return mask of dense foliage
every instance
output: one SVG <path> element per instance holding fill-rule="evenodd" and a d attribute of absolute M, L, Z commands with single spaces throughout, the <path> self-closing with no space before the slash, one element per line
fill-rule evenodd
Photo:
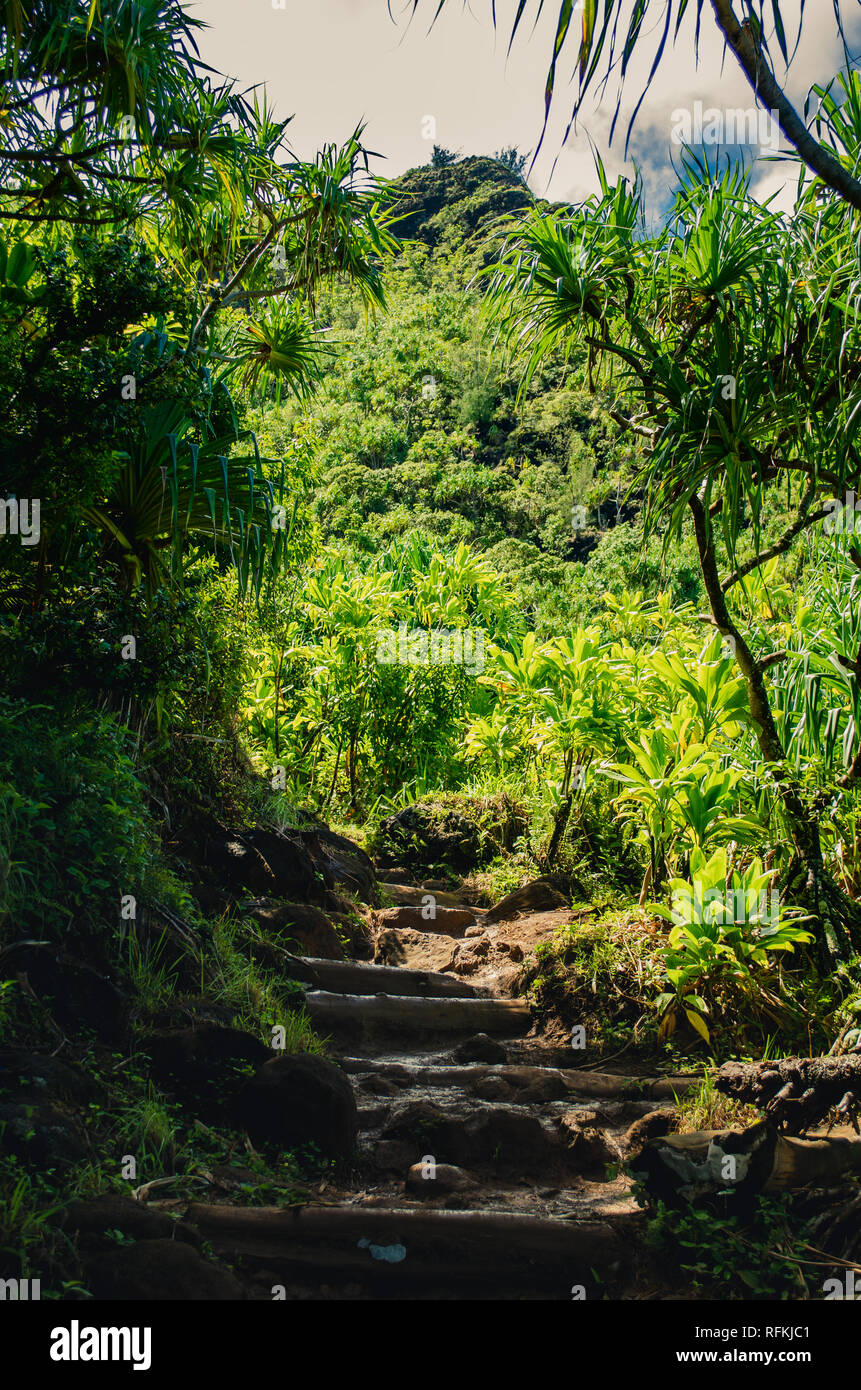
<path fill-rule="evenodd" d="M 58 943 L 120 973 L 144 1014 L 192 973 L 259 1029 L 269 1021 L 275 985 L 239 954 L 236 921 L 212 920 L 191 893 L 178 844 L 202 817 L 282 825 L 324 816 L 372 844 L 383 818 L 412 802 L 516 807 L 517 837 L 489 865 L 486 893 L 543 874 L 624 914 L 588 941 L 566 937 L 539 957 L 536 998 L 562 990 L 571 958 L 610 979 L 634 962 L 645 1047 L 688 1053 L 831 1044 L 858 1008 L 861 931 L 861 555 L 855 545 L 861 340 L 858 213 L 825 182 L 805 176 L 789 217 L 755 201 L 745 174 L 687 157 L 673 209 L 657 232 L 647 227 L 640 185 L 621 178 L 575 208 L 535 202 L 517 150 L 463 159 L 437 148 L 429 165 L 385 186 L 369 176 L 360 130 L 305 163 L 291 154 L 286 125 L 198 62 L 192 21 L 170 0 L 34 2 L 0 11 L 4 103 L 0 206 L 0 952 L 20 940 Z M 861 78 L 841 77 L 842 107 L 821 106 L 832 148 L 853 167 L 861 144 Z M 186 958 L 165 963 L 156 930 L 129 935 L 119 904 L 131 897 L 143 923 L 180 922 Z M 33 1027 L 14 982 L 0 977 L 0 1020 Z M 147 1094 L 144 1130 L 173 1134 L 171 1117 Z M 295 1014 L 295 1046 L 320 1046 Z"/>

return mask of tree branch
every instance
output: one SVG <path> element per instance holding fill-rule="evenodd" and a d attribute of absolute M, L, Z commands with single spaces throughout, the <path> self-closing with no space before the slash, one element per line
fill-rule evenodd
<path fill-rule="evenodd" d="M 822 508 L 808 515 L 808 511 L 816 491 L 816 484 L 811 484 L 800 503 L 798 517 L 776 543 L 742 564 L 726 579 L 722 583 L 721 588 L 725 593 L 745 576 L 777 556 L 786 552 L 794 540 L 803 530 L 821 520 L 828 514 L 826 509 Z"/>
<path fill-rule="evenodd" d="M 775 80 L 765 61 L 759 41 L 755 38 L 750 24 L 740 24 L 733 11 L 731 0 L 712 0 L 716 21 L 737 58 L 754 91 L 767 110 L 776 112 L 781 130 L 810 169 L 854 208 L 861 211 L 861 183 L 848 172 L 836 157 L 813 137 Z"/>

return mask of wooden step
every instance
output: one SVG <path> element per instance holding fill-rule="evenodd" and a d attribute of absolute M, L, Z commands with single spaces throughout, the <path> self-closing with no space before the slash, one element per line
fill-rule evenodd
<path fill-rule="evenodd" d="M 311 989 L 305 996 L 308 1011 L 313 1023 L 322 1029 L 381 1030 L 423 1034 L 484 1033 L 511 1034 L 528 1032 L 532 1021 L 530 1007 L 521 1001 L 491 998 L 413 997 L 381 993 L 366 997 Z"/>
<path fill-rule="evenodd" d="M 356 962 L 307 957 L 293 957 L 289 966 L 290 972 L 299 980 L 327 992 L 346 995 L 373 996 L 382 993 L 400 997 L 477 998 L 480 992 L 473 986 L 453 976 L 436 972 Z"/>
<path fill-rule="evenodd" d="M 617 1275 L 631 1255 L 632 1239 L 616 1227 L 641 1225 L 637 1215 L 606 1221 L 545 1218 L 480 1210 L 459 1211 L 352 1206 L 299 1206 L 288 1208 L 242 1208 L 192 1203 L 184 1218 L 224 1257 L 249 1256 L 276 1266 L 332 1277 L 333 1272 L 348 1277 L 387 1277 L 400 1283 L 441 1279 L 502 1285 L 524 1279 L 555 1290 L 560 1297 L 568 1297 L 573 1285 L 591 1286 L 595 1274 L 605 1280 Z"/>
<path fill-rule="evenodd" d="M 429 897 L 433 898 L 439 908 L 461 908 L 465 906 L 456 893 L 442 890 L 433 890 L 418 886 L 390 882 L 382 885 L 383 895 L 395 906 L 405 906 L 420 907 L 426 904 Z"/>
<path fill-rule="evenodd" d="M 458 1087 L 468 1090 L 477 1082 L 492 1077 L 499 1077 L 518 1088 L 539 1084 L 543 1078 L 558 1078 L 567 1092 L 574 1096 L 589 1096 L 623 1100 L 672 1100 L 675 1095 L 682 1095 L 702 1082 L 701 1074 L 660 1077 L 635 1077 L 586 1071 L 570 1068 L 474 1063 L 458 1065 L 440 1065 L 343 1056 L 338 1059 L 343 1070 L 356 1075 L 367 1074 L 409 1078 L 415 1086 L 433 1088 Z"/>

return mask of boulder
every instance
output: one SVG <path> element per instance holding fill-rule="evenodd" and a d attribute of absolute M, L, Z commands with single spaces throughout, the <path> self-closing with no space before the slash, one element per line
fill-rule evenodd
<path fill-rule="evenodd" d="M 7 1154 L 15 1156 L 24 1167 L 43 1173 L 50 1169 L 67 1170 L 91 1155 L 83 1127 L 76 1117 L 57 1106 L 37 1101 L 25 1102 L 0 1102 L 0 1133 L 3 1151 Z"/>
<path fill-rule="evenodd" d="M 257 893 L 275 893 L 277 889 L 277 878 L 261 852 L 244 837 L 220 826 L 215 832 L 203 836 L 199 849 L 199 864 L 235 895 L 250 891 Z"/>
<path fill-rule="evenodd" d="M 198 879 L 197 895 L 201 901 L 216 901 L 224 890 L 233 898 L 249 894 L 292 897 L 319 902 L 324 888 L 310 855 L 296 838 L 257 826 L 248 832 L 231 829 L 211 817 L 199 816 L 177 838 L 174 845 L 185 866 Z"/>
<path fill-rule="evenodd" d="M 507 895 L 489 910 L 484 919 L 486 923 L 511 919 L 522 913 L 543 911 L 567 907 L 568 902 L 561 892 L 546 880 L 538 879 L 524 885 Z"/>
<path fill-rule="evenodd" d="M 376 873 L 373 862 L 367 853 L 353 841 L 332 831 L 327 827 L 321 825 L 297 832 L 303 847 L 310 855 L 329 889 L 343 889 L 357 896 L 362 902 L 373 903 L 376 899 Z"/>
<path fill-rule="evenodd" d="M 316 903 L 321 903 L 325 885 L 321 880 L 320 868 L 304 843 L 300 832 L 290 835 L 257 826 L 244 837 L 246 842 L 261 855 L 274 877 L 274 888 L 264 890 L 280 898 L 296 899 Z"/>
<path fill-rule="evenodd" d="M 122 1042 L 126 1032 L 127 1008 L 124 995 L 110 977 L 55 946 L 23 943 L 8 949 L 4 956 L 4 972 L 8 975 L 25 975 L 33 992 L 48 1009 L 58 1026 L 69 1036 L 77 1036 L 84 1032 L 92 1032 L 104 1043 Z"/>
<path fill-rule="evenodd" d="M 499 851 L 499 845 L 490 843 L 477 824 L 462 810 L 451 809 L 432 803 L 418 803 L 402 809 L 383 821 L 379 831 L 381 843 L 392 851 L 413 871 L 430 870 L 442 864 L 459 875 L 466 874 Z"/>
<path fill-rule="evenodd" d="M 238 1029 L 206 1023 L 200 1026 L 149 1035 L 141 1041 L 140 1050 L 149 1055 L 151 1062 L 150 1074 L 158 1083 L 202 1119 L 224 1119 L 250 1073 L 273 1055 L 271 1050 L 255 1037 Z"/>
<path fill-rule="evenodd" d="M 90 1073 L 77 1065 L 49 1055 L 19 1050 L 0 1051 L 0 1093 L 16 1100 L 57 1098 L 79 1105 L 104 1099 L 104 1090 Z"/>
<path fill-rule="evenodd" d="M 410 1195 L 425 1198 L 431 1198 L 476 1188 L 478 1184 L 464 1169 L 445 1163 L 434 1164 L 432 1168 L 420 1162 L 411 1166 L 407 1174 L 405 1185 L 406 1192 Z"/>
<path fill-rule="evenodd" d="M 352 1086 L 346 1074 L 330 1060 L 311 1054 L 295 1054 L 277 1057 L 266 1062 L 246 1085 L 238 1099 L 236 1117 L 255 1145 L 272 1144 L 284 1149 L 296 1149 L 313 1144 L 326 1158 L 345 1159 L 351 1155 L 355 1147 L 358 1125 L 357 1108 Z"/>
<path fill-rule="evenodd" d="M 389 928 L 377 932 L 375 937 L 374 962 L 378 964 L 406 967 L 434 972 L 443 972 L 450 968 L 454 962 L 455 945 L 450 937 L 438 936 L 411 930 L 397 930 Z"/>
<path fill-rule="evenodd" d="M 460 1063 L 481 1062 L 489 1064 L 505 1064 L 508 1059 L 507 1052 L 504 1046 L 497 1040 L 484 1033 L 480 1033 L 462 1042 L 455 1048 L 453 1054 L 455 1061 Z"/>
<path fill-rule="evenodd" d="M 547 1166 L 562 1157 L 562 1147 L 557 1134 L 543 1125 L 538 1117 L 516 1108 L 502 1105 L 483 1105 L 466 1112 L 446 1110 L 431 1101 L 415 1101 L 398 1108 L 382 1131 L 381 1140 L 393 1144 L 390 1155 L 400 1157 L 404 1146 L 412 1146 L 413 1160 L 429 1154 L 439 1163 L 488 1168 L 497 1173 L 522 1175 L 527 1171 L 544 1172 Z"/>
<path fill-rule="evenodd" d="M 329 918 L 317 907 L 307 904 L 278 901 L 268 898 L 261 898 L 242 905 L 242 911 L 255 920 L 262 929 L 274 937 L 286 948 L 321 959 L 344 959 L 344 950 L 339 937 Z"/>

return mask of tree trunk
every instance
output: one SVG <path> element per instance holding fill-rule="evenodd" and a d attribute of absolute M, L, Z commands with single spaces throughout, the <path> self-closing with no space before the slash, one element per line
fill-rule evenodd
<path fill-rule="evenodd" d="M 794 858 L 781 884 L 783 901 L 803 907 L 815 918 L 812 924 L 821 964 L 831 970 L 838 962 L 851 958 L 861 943 L 861 910 L 826 874 L 822 853 L 818 820 L 790 769 L 773 716 L 763 672 L 731 616 L 721 584 L 714 545 L 714 533 L 708 522 L 705 507 L 699 495 L 690 499 L 702 575 L 714 623 L 720 632 L 734 641 L 735 656 L 747 686 L 748 701 L 762 758 L 770 765 L 794 848 Z"/>

